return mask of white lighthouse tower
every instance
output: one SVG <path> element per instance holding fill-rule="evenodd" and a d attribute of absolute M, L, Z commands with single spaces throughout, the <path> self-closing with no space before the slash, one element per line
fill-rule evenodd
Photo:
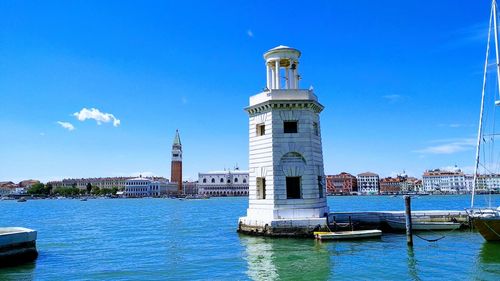
<path fill-rule="evenodd" d="M 300 76 L 298 71 L 300 51 L 286 46 L 279 46 L 264 53 L 266 63 L 267 87 L 262 93 L 250 97 L 250 105 L 246 109 L 249 115 L 249 205 L 246 216 L 239 219 L 239 232 L 263 235 L 281 236 L 308 235 L 315 229 L 326 227 L 328 209 L 327 205 L 319 114 L 324 108 L 319 102 L 312 89 L 299 89 Z"/>

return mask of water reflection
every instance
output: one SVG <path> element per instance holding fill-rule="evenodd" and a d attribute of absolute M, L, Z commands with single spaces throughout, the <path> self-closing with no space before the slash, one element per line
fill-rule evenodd
<path fill-rule="evenodd" d="M 407 253 L 408 257 L 407 259 L 408 267 L 408 271 L 409 275 L 412 280 L 420 281 L 421 279 L 419 278 L 417 268 L 416 269 L 417 262 L 415 258 L 414 250 L 412 246 L 408 246 L 407 249 Z"/>
<path fill-rule="evenodd" d="M 322 245 L 314 240 L 302 239 L 278 239 L 258 237 L 253 237 L 241 235 L 240 240 L 246 251 L 246 258 L 248 267 L 247 274 L 252 280 L 328 280 L 331 272 L 330 267 L 330 255 L 327 249 Z"/>
<path fill-rule="evenodd" d="M 34 280 L 34 271 L 36 266 L 36 262 L 31 262 L 23 265 L 11 267 L 8 267 L 0 268 L 0 280 L 10 281 L 11 280 Z"/>
<path fill-rule="evenodd" d="M 481 263 L 490 264 L 499 264 L 500 266 L 500 243 L 484 242 L 481 249 L 480 253 L 480 257 Z"/>
<path fill-rule="evenodd" d="M 500 243 L 483 242 L 477 261 L 477 266 L 475 274 L 475 279 L 488 280 L 498 280 L 498 276 L 500 275 Z"/>

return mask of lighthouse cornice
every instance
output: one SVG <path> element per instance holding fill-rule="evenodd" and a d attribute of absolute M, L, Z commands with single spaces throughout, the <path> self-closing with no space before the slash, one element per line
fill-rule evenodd
<path fill-rule="evenodd" d="M 300 110 L 309 109 L 316 113 L 320 113 L 325 107 L 315 100 L 269 100 L 262 103 L 247 107 L 245 109 L 250 116 L 267 112 L 274 110 L 278 110 L 280 109 L 285 110 L 302 109 Z"/>
<path fill-rule="evenodd" d="M 265 91 L 251 97 L 250 98 L 250 105 L 245 109 L 250 115 L 265 112 L 274 109 L 305 109 L 310 108 L 316 113 L 321 112 L 325 107 L 319 103 L 317 97 L 312 90 L 300 89 L 273 89 L 271 90 Z"/>

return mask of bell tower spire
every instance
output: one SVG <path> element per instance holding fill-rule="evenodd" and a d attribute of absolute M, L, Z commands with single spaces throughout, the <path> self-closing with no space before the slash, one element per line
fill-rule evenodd
<path fill-rule="evenodd" d="M 173 141 L 172 148 L 171 171 L 171 179 L 170 177 L 171 182 L 176 182 L 178 185 L 178 194 L 182 193 L 182 146 L 180 138 L 179 131 L 177 130 Z"/>

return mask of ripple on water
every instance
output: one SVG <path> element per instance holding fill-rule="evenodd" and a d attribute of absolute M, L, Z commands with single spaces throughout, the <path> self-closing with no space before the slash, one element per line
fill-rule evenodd
<path fill-rule="evenodd" d="M 125 200 L 45 200 L 29 201 L 23 204 L 10 201 L 0 201 L 0 221 L 2 225 L 19 225 L 39 230 L 38 247 L 40 255 L 36 263 L 14 268 L 0 269 L 0 280 L 201 280 L 451 280 L 498 280 L 500 276 L 500 244 L 484 243 L 481 236 L 473 232 L 454 232 L 436 243 L 428 243 L 415 237 L 414 249 L 407 249 L 405 235 L 385 234 L 381 239 L 344 242 L 319 242 L 307 239 L 274 239 L 239 235 L 235 232 L 238 217 L 245 214 L 248 202 L 246 198 L 215 198 L 208 200 L 135 199 Z M 384 197 L 336 197 L 328 199 L 331 210 L 402 210 L 404 204 L 402 198 Z M 468 204 L 468 196 L 426 196 L 413 201 L 413 209 L 464 209 Z M 439 234 L 424 234 L 433 237 Z M 495 197 L 497 205 L 500 197 Z"/>

